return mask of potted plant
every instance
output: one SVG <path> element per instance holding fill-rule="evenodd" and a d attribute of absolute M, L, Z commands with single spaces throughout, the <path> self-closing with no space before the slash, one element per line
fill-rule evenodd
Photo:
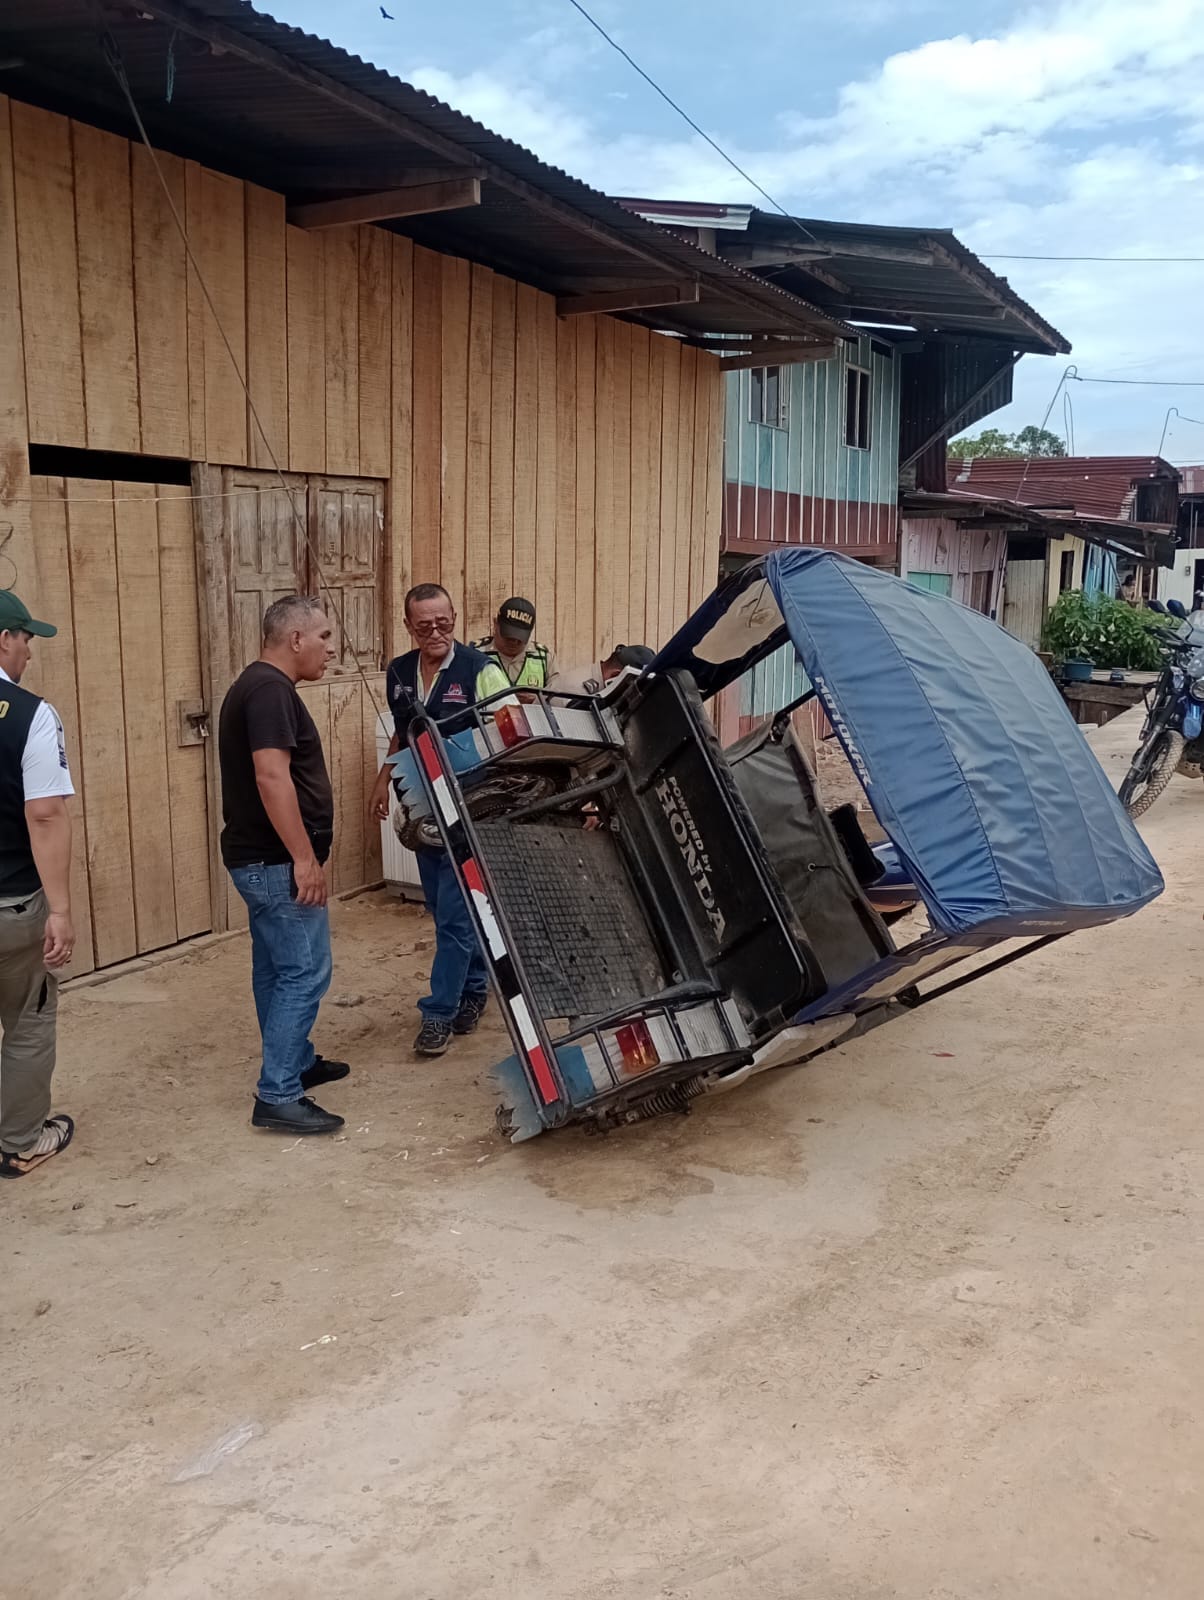
<path fill-rule="evenodd" d="M 1061 664 L 1064 681 L 1089 681 L 1093 668 L 1112 669 L 1157 670 L 1161 663 L 1160 648 L 1146 625 L 1142 612 L 1126 603 L 1101 593 L 1088 595 L 1076 590 L 1062 593 L 1046 620 L 1043 644 Z"/>

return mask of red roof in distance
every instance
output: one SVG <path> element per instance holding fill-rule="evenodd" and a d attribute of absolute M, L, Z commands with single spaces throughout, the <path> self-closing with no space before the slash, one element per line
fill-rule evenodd
<path fill-rule="evenodd" d="M 1031 459 L 984 457 L 962 459 L 948 457 L 945 480 L 949 491 L 989 496 L 1047 509 L 1069 509 L 1078 514 L 1120 520 L 1135 520 L 1134 507 L 1139 484 L 1159 480 L 1170 488 L 1179 484 L 1180 474 L 1172 464 L 1157 456 L 1044 457 Z"/>

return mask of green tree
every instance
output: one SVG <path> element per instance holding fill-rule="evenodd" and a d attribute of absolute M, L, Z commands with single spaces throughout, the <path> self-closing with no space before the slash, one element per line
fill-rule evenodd
<path fill-rule="evenodd" d="M 969 435 L 950 441 L 947 448 L 950 456 L 960 459 L 987 457 L 1020 459 L 1042 457 L 1066 457 L 1066 446 L 1060 437 L 1048 430 L 1029 425 L 1015 433 L 1006 433 L 998 429 L 987 429 L 976 435 Z"/>
<path fill-rule="evenodd" d="M 969 435 L 950 441 L 947 447 L 949 455 L 962 459 L 975 458 L 983 456 L 1000 457 L 1015 457 L 1019 455 L 1012 442 L 1013 436 L 996 429 L 987 429 L 977 435 Z"/>
<path fill-rule="evenodd" d="M 1020 455 L 1027 457 L 1043 457 L 1058 458 L 1067 456 L 1066 445 L 1059 436 L 1048 430 L 1029 425 L 1016 433 L 1013 437 L 1013 443 Z"/>

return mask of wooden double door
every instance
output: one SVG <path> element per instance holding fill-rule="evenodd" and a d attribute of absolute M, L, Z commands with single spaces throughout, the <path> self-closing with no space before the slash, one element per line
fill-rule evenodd
<path fill-rule="evenodd" d="M 381 878 L 379 830 L 365 821 L 367 798 L 378 769 L 376 731 L 378 711 L 384 710 L 384 612 L 385 494 L 381 481 L 200 466 L 193 473 L 204 587 L 202 612 L 208 619 L 205 648 L 211 726 L 216 730 L 216 713 L 232 679 L 259 653 L 262 614 L 273 601 L 294 593 L 319 594 L 325 601 L 335 632 L 336 657 L 323 681 L 300 689 L 322 736 L 335 795 L 335 843 L 327 875 L 336 894 Z M 242 925 L 245 913 L 220 864 L 215 835 L 210 867 L 215 929 Z M 211 776 L 211 804 L 217 805 L 215 775 Z"/>
<path fill-rule="evenodd" d="M 329 876 L 336 892 L 379 879 L 379 835 L 365 821 L 366 797 L 376 769 L 376 702 L 383 705 L 381 584 L 384 500 L 382 484 L 364 480 L 288 477 L 284 491 L 274 474 L 208 467 L 195 469 L 192 486 L 35 476 L 28 533 L 5 547 L 17 571 L 9 580 L 34 612 L 59 626 L 57 638 L 37 641 L 26 684 L 53 703 L 62 718 L 75 788 L 73 893 L 78 939 L 73 976 L 239 923 L 241 906 L 231 904 L 217 849 L 221 805 L 214 742 L 220 700 L 236 673 L 259 652 L 259 622 L 266 604 L 284 594 L 329 587 L 340 653 L 329 679 L 304 691 L 322 733 L 336 793 L 336 845 Z"/>

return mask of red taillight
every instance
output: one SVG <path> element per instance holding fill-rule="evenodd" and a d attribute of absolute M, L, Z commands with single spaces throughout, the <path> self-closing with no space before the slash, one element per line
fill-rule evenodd
<path fill-rule="evenodd" d="M 633 1074 L 646 1071 L 659 1065 L 660 1059 L 647 1024 L 642 1020 L 637 1020 L 618 1029 L 615 1037 L 622 1059 L 624 1072 Z"/>
<path fill-rule="evenodd" d="M 520 706 L 500 705 L 494 713 L 495 721 L 504 747 L 509 748 L 531 738 L 532 734 L 526 715 Z"/>

